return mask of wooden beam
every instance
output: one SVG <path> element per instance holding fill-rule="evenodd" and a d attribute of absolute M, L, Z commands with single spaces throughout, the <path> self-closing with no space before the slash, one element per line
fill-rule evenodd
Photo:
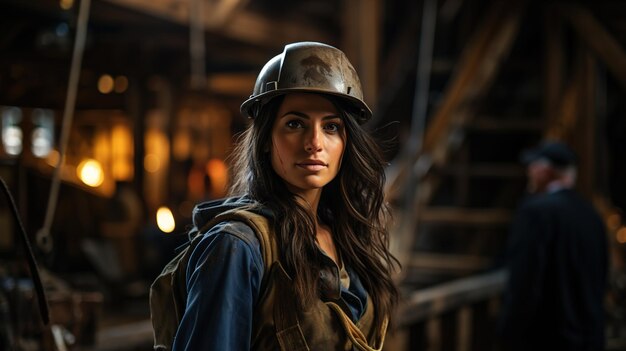
<path fill-rule="evenodd" d="M 517 1 L 512 4 L 504 1 L 497 1 L 491 9 L 485 22 L 473 38 L 465 50 L 458 68 L 458 73 L 453 79 L 451 84 L 446 92 L 444 101 L 435 114 L 426 131 L 424 143 L 424 151 L 431 152 L 440 141 L 447 139 L 442 137 L 445 133 L 453 120 L 458 109 L 462 104 L 481 94 L 492 80 L 504 56 L 508 53 L 519 27 L 519 20 L 521 16 L 522 1 Z"/>
<path fill-rule="evenodd" d="M 544 109 L 545 119 L 550 124 L 556 117 L 560 97 L 562 93 L 564 84 L 563 79 L 565 63 L 563 41 L 563 27 L 561 19 L 557 14 L 557 9 L 553 6 L 548 6 L 545 11 L 544 17 L 545 35 L 545 45 L 544 88 L 545 92 Z"/>
<path fill-rule="evenodd" d="M 617 79 L 621 83 L 622 87 L 626 89 L 626 53 L 620 44 L 602 25 L 590 12 L 581 6 L 572 4 L 570 5 L 563 5 L 562 10 L 563 15 L 569 20 L 574 29 L 587 46 L 606 64 L 609 70 Z"/>
<path fill-rule="evenodd" d="M 507 277 L 505 270 L 500 270 L 468 278 L 465 278 L 412 292 L 400 305 L 398 309 L 398 317 L 395 319 L 400 327 L 408 326 L 428 319 L 437 317 L 446 312 L 459 307 L 473 304 L 473 303 L 499 297 L 503 290 Z"/>
<path fill-rule="evenodd" d="M 513 2 L 497 1 L 492 4 L 482 24 L 472 36 L 472 40 L 468 44 L 464 50 L 455 74 L 446 90 L 443 102 L 437 109 L 425 132 L 423 147 L 423 152 L 430 154 L 432 162 L 436 164 L 444 161 L 451 147 L 449 136 L 456 124 L 463 123 L 472 115 L 466 104 L 484 93 L 493 80 L 504 58 L 509 51 L 518 31 L 520 18 L 526 5 L 526 0 L 519 0 Z M 401 163 L 389 168 L 388 186 L 386 190 L 389 198 L 395 198 L 398 190 L 404 186 L 411 168 L 415 165 L 421 155 L 412 155 L 404 156 L 409 153 L 408 147 L 401 153 Z"/>
<path fill-rule="evenodd" d="M 478 164 L 474 163 L 466 170 L 461 166 L 453 164 L 449 164 L 436 168 L 434 171 L 442 174 L 455 176 L 465 171 L 467 172 L 468 176 L 473 177 L 498 178 L 522 178 L 525 174 L 525 170 L 523 166 L 518 164 L 508 164 L 486 163 Z"/>
<path fill-rule="evenodd" d="M 241 96 L 242 97 L 248 96 L 252 92 L 256 79 L 256 74 L 244 73 L 219 73 L 208 76 L 208 85 L 209 91 L 217 94 Z"/>
<path fill-rule="evenodd" d="M 467 129 L 471 131 L 490 132 L 500 133 L 511 132 L 530 132 L 539 133 L 545 128 L 545 122 L 537 118 L 531 117 L 520 119 L 509 119 L 505 120 L 494 117 L 484 116 L 475 119 L 469 122 L 466 126 Z"/>
<path fill-rule="evenodd" d="M 506 225 L 510 222 L 511 216 L 511 211 L 497 208 L 495 209 L 478 209 L 454 207 L 425 207 L 418 214 L 420 222 L 435 222 L 453 225 L 474 225 L 478 226 L 497 225 Z"/>
<path fill-rule="evenodd" d="M 229 20 L 225 22 L 213 15 L 215 8 L 211 6 L 206 6 L 204 12 L 204 18 L 205 28 L 210 31 L 219 33 L 228 38 L 266 47 L 280 47 L 285 43 L 304 40 L 310 40 L 331 43 L 337 42 L 334 34 L 306 24 L 293 22 L 280 18 L 269 18 L 243 10 L 231 14 Z M 188 1 L 170 0 L 102 0 L 112 3 L 186 26 L 189 24 L 190 8 Z"/>
<path fill-rule="evenodd" d="M 594 191 L 596 164 L 596 142 L 595 138 L 596 130 L 596 62 L 594 57 L 586 50 L 581 53 L 580 67 L 583 83 L 580 88 L 581 99 L 579 101 L 579 111 L 578 122 L 571 138 L 575 143 L 576 150 L 579 157 L 578 168 L 579 172 L 577 186 L 583 195 L 589 198 L 593 196 Z"/>
<path fill-rule="evenodd" d="M 344 21 L 344 29 L 341 48 L 346 54 L 357 71 L 359 75 L 363 88 L 365 101 L 372 109 L 377 100 L 379 55 L 380 42 L 381 10 L 381 0 L 343 0 L 342 17 Z"/>
<path fill-rule="evenodd" d="M 418 252 L 413 255 L 409 262 L 409 268 L 414 269 L 440 271 L 451 271 L 464 272 L 481 270 L 486 268 L 492 263 L 492 258 L 479 256 L 467 255 L 443 254 Z"/>

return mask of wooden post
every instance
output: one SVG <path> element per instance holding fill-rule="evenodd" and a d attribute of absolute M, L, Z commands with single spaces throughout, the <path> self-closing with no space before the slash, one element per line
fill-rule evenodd
<path fill-rule="evenodd" d="M 377 100 L 378 80 L 379 51 L 380 47 L 380 32 L 381 12 L 382 8 L 380 0 L 344 0 L 344 35 L 341 47 L 352 63 L 359 74 L 363 88 L 365 101 L 372 108 Z"/>
<path fill-rule="evenodd" d="M 579 164 L 578 171 L 579 175 L 578 186 L 579 190 L 588 198 L 592 198 L 593 192 L 595 161 L 595 116 L 595 104 L 596 100 L 595 95 L 596 89 L 595 78 L 595 60 L 587 50 L 581 52 L 580 63 L 581 75 L 582 83 L 580 87 L 581 94 L 578 123 L 574 135 L 571 136 L 579 141 L 576 148 L 579 158 Z"/>
<path fill-rule="evenodd" d="M 443 328 L 442 321 L 440 317 L 437 317 L 429 319 L 426 325 L 427 345 L 427 351 L 441 351 L 443 346 L 442 344 L 443 342 L 442 338 L 443 334 L 442 330 Z"/>
<path fill-rule="evenodd" d="M 458 312 L 457 308 L 441 314 L 441 328 L 440 326 L 441 333 L 440 337 L 441 341 L 441 351 L 456 351 L 457 343 L 457 332 L 458 328 L 457 321 Z"/>
<path fill-rule="evenodd" d="M 552 125 L 556 117 L 559 105 L 559 101 L 563 88 L 563 82 L 564 54 L 562 45 L 563 39 L 562 27 L 562 22 L 554 7 L 548 6 L 545 12 L 545 54 L 544 77 L 545 101 L 544 105 L 545 121 L 547 121 L 547 125 Z"/>
<path fill-rule="evenodd" d="M 472 318 L 473 312 L 471 306 L 464 306 L 458 311 L 457 315 L 457 319 L 456 342 L 457 340 L 456 349 L 458 351 L 470 351 L 471 347 L 473 325 L 472 324 Z"/>

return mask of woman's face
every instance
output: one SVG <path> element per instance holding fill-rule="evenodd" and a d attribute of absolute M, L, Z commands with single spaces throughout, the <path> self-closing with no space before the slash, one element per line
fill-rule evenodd
<path fill-rule="evenodd" d="M 278 110 L 272 129 L 271 161 L 273 169 L 285 182 L 290 191 L 296 194 L 303 194 L 323 187 L 335 178 L 340 169 L 342 157 L 345 148 L 346 134 L 343 121 L 333 103 L 320 94 L 293 93 L 285 96 Z"/>

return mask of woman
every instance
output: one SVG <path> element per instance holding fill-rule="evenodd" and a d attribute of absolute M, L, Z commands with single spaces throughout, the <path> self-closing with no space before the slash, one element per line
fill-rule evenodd
<path fill-rule="evenodd" d="M 266 217 L 279 252 L 274 262 L 263 262 L 262 248 L 257 236 L 244 224 L 232 220 L 220 223 L 208 231 L 194 248 L 187 267 L 187 303 L 174 343 L 174 350 L 341 350 L 382 348 L 388 320 L 398 295 L 390 277 L 396 262 L 388 250 L 388 234 L 385 228 L 386 206 L 383 200 L 384 163 L 376 145 L 359 125 L 371 118 L 371 112 L 363 101 L 360 83 L 354 69 L 341 50 L 321 43 L 304 42 L 287 45 L 282 53 L 268 62 L 259 75 L 252 96 L 242 104 L 242 112 L 254 120 L 244 133 L 234 154 L 234 178 L 229 199 L 200 205 L 194 211 L 194 225 L 201 229 L 216 215 L 230 209 L 243 207 Z"/>

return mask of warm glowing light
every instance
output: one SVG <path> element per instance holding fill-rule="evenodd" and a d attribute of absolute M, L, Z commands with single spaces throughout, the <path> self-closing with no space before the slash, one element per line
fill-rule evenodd
<path fill-rule="evenodd" d="M 131 128 L 126 124 L 117 124 L 111 129 L 111 135 L 112 177 L 117 180 L 127 181 L 132 179 L 134 174 L 133 163 L 133 156 L 134 152 L 133 147 L 133 138 Z"/>
<path fill-rule="evenodd" d="M 68 10 L 72 8 L 74 1 L 75 0 L 60 0 L 60 7 L 65 10 Z"/>
<path fill-rule="evenodd" d="M 172 152 L 175 159 L 180 161 L 184 160 L 188 158 L 191 152 L 192 146 L 192 141 L 190 133 L 187 129 L 181 129 L 174 135 L 173 142 L 173 148 Z"/>
<path fill-rule="evenodd" d="M 609 215 L 607 219 L 607 226 L 609 230 L 614 231 L 618 229 L 620 227 L 621 223 L 621 217 L 618 213 L 614 213 L 610 215 Z"/>
<path fill-rule="evenodd" d="M 102 167 L 99 162 L 93 159 L 85 159 L 78 165 L 77 170 L 77 174 L 80 179 L 87 185 L 93 187 L 98 187 L 103 183 L 104 179 L 104 175 Z"/>
<path fill-rule="evenodd" d="M 228 179 L 228 171 L 227 167 L 224 162 L 220 159 L 215 158 L 208 161 L 206 165 L 206 172 L 210 179 L 211 183 L 211 195 L 215 197 L 220 197 L 224 195 L 226 190 Z"/>
<path fill-rule="evenodd" d="M 114 85 L 114 91 L 117 93 L 122 93 L 126 91 L 128 87 L 128 80 L 126 76 L 118 76 L 115 78 Z"/>
<path fill-rule="evenodd" d="M 163 206 L 158 209 L 156 216 L 157 224 L 160 230 L 166 233 L 171 233 L 175 228 L 175 221 L 172 213 L 169 208 Z"/>
<path fill-rule="evenodd" d="M 144 167 L 147 172 L 153 173 L 157 172 L 160 168 L 161 164 L 160 159 L 154 154 L 147 154 L 144 158 Z"/>
<path fill-rule="evenodd" d="M 617 232 L 616 237 L 618 242 L 624 244 L 622 243 L 626 243 L 626 227 L 621 227 Z"/>
<path fill-rule="evenodd" d="M 113 78 L 109 75 L 108 74 L 104 74 L 99 78 L 98 83 L 98 89 L 100 93 L 104 94 L 108 94 L 112 92 L 114 88 L 114 82 Z"/>

